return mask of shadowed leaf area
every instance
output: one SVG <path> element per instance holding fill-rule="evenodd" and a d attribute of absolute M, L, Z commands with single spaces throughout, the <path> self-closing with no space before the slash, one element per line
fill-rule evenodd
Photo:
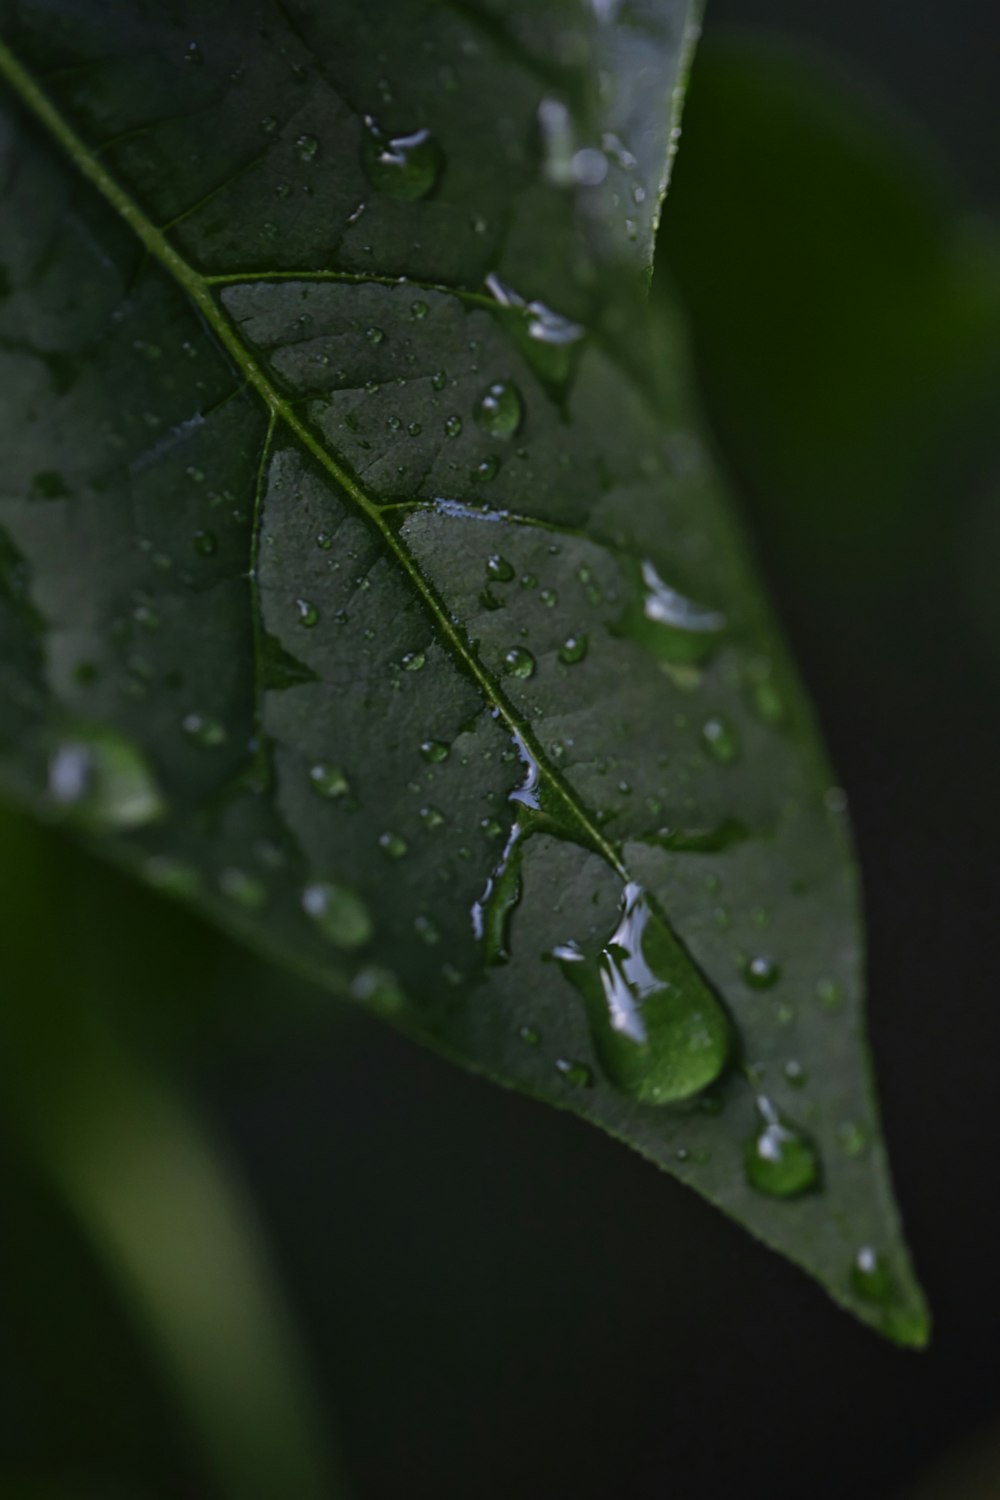
<path fill-rule="evenodd" d="M 668 297 L 643 300 L 692 27 L 683 3 L 627 6 L 393 5 L 391 29 L 370 5 L 2 7 L 4 288 L 0 309 L 5 475 L 0 504 L 0 774 L 7 793 L 285 963 L 476 1069 L 594 1121 L 676 1175 L 822 1281 L 834 1297 L 901 1342 L 923 1343 L 928 1322 L 897 1226 L 865 1054 L 857 900 L 843 807 L 715 470 L 692 398 L 681 325 Z"/>

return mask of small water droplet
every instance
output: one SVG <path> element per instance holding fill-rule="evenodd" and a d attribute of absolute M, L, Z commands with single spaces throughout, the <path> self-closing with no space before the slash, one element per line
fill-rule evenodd
<path fill-rule="evenodd" d="M 303 162 L 310 163 L 315 160 L 319 152 L 319 141 L 315 135 L 309 134 L 303 134 L 298 136 L 295 142 L 296 153 Z"/>
<path fill-rule="evenodd" d="M 798 1060 L 792 1059 L 785 1063 L 783 1071 L 786 1079 L 793 1087 L 800 1088 L 804 1086 L 808 1080 L 806 1071 Z"/>
<path fill-rule="evenodd" d="M 403 657 L 401 663 L 404 670 L 411 672 L 421 670 L 426 664 L 426 654 L 422 651 L 407 652 Z"/>
<path fill-rule="evenodd" d="M 775 985 L 780 977 L 780 967 L 770 955 L 758 954 L 745 959 L 741 965 L 742 977 L 747 985 L 755 989 L 767 989 Z"/>
<path fill-rule="evenodd" d="M 745 1148 L 744 1161 L 747 1178 L 752 1187 L 771 1196 L 784 1197 L 795 1196 L 818 1185 L 820 1174 L 819 1158 L 815 1147 L 799 1129 L 781 1115 L 769 1099 L 760 1095 L 757 1100 L 758 1127 Z"/>
<path fill-rule="evenodd" d="M 311 767 L 308 774 L 311 786 L 317 795 L 329 800 L 335 800 L 347 795 L 350 789 L 347 777 L 339 767 L 323 763 L 317 763 Z"/>
<path fill-rule="evenodd" d="M 307 915 L 311 917 L 324 936 L 338 947 L 347 948 L 360 947 L 370 939 L 374 930 L 372 920 L 365 904 L 355 892 L 339 884 L 321 881 L 308 884 L 302 892 L 302 906 Z"/>
<path fill-rule="evenodd" d="M 199 530 L 194 535 L 193 539 L 195 551 L 202 557 L 211 557 L 217 550 L 217 539 L 211 531 Z"/>
<path fill-rule="evenodd" d="M 433 806 L 427 806 L 420 809 L 420 818 L 425 827 L 431 830 L 435 830 L 441 827 L 445 821 L 444 814 L 437 808 Z"/>
<path fill-rule="evenodd" d="M 427 762 L 434 764 L 438 764 L 444 761 L 450 754 L 450 747 L 447 743 L 429 738 L 420 745 L 420 753 Z"/>
<path fill-rule="evenodd" d="M 215 748 L 225 743 L 228 737 L 225 727 L 217 720 L 206 714 L 198 712 L 190 712 L 182 719 L 182 727 L 186 735 L 203 748 Z"/>
<path fill-rule="evenodd" d="M 500 467 L 500 460 L 494 456 L 487 456 L 473 470 L 472 477 L 474 481 L 487 482 L 496 477 Z"/>
<path fill-rule="evenodd" d="M 565 1058 L 558 1058 L 555 1063 L 555 1068 L 565 1082 L 575 1087 L 593 1087 L 594 1081 L 592 1070 L 585 1063 Z"/>
<path fill-rule="evenodd" d="M 450 438 L 456 438 L 461 434 L 463 426 L 461 417 L 453 413 L 445 420 L 444 429 L 446 436 Z"/>
<path fill-rule="evenodd" d="M 319 608 L 312 602 L 299 598 L 295 603 L 299 624 L 306 628 L 312 628 L 319 622 Z"/>
<path fill-rule="evenodd" d="M 515 576 L 515 569 L 506 559 L 499 554 L 493 554 L 488 558 L 486 566 L 487 575 L 492 581 L 505 582 L 513 580 Z"/>
<path fill-rule="evenodd" d="M 58 744 L 48 761 L 48 796 L 65 818 L 83 828 L 99 831 L 142 827 L 162 817 L 166 807 L 151 767 L 138 746 L 115 731 L 95 726 L 82 726 Z"/>
<path fill-rule="evenodd" d="M 276 117 L 272 115 L 268 115 L 261 118 L 259 122 L 259 126 L 261 130 L 265 135 L 270 136 L 274 135 L 278 128 L 279 123 Z"/>
<path fill-rule="evenodd" d="M 362 151 L 362 162 L 368 179 L 376 189 L 401 200 L 416 201 L 425 198 L 437 184 L 444 164 L 442 150 L 427 128 L 388 138 L 380 132 L 374 121 L 368 118 Z"/>
<path fill-rule="evenodd" d="M 490 385 L 480 398 L 475 407 L 475 419 L 485 430 L 495 437 L 508 438 L 513 436 L 520 426 L 524 413 L 523 400 L 517 386 L 511 382 L 499 381 Z"/>
<path fill-rule="evenodd" d="M 406 841 L 398 834 L 390 832 L 385 832 L 379 836 L 378 841 L 379 846 L 387 856 L 393 859 L 399 859 L 406 855 L 408 848 Z"/>
<path fill-rule="evenodd" d="M 558 652 L 558 657 L 561 662 L 568 665 L 579 663 L 585 659 L 588 649 L 588 637 L 584 634 L 568 637 Z"/>
<path fill-rule="evenodd" d="M 420 300 L 416 300 L 411 305 L 411 314 L 414 319 L 419 320 L 426 318 L 429 312 L 429 306 L 426 301 Z"/>
<path fill-rule="evenodd" d="M 738 757 L 740 752 L 740 743 L 737 731 L 727 720 L 721 717 L 712 717 L 703 724 L 701 732 L 702 743 L 709 756 L 719 764 L 726 765 L 733 763 Z"/>
<path fill-rule="evenodd" d="M 371 343 L 377 345 L 382 343 L 385 337 L 384 332 L 379 326 L 371 325 L 365 328 L 365 337 Z"/>
<path fill-rule="evenodd" d="M 528 1025 L 522 1025 L 518 1030 L 518 1038 L 527 1045 L 534 1047 L 539 1045 L 541 1040 L 540 1033 L 534 1028 Z"/>
<path fill-rule="evenodd" d="M 529 679 L 534 675 L 536 668 L 536 662 L 532 653 L 525 648 L 516 645 L 506 652 L 504 659 L 504 666 L 507 673 L 520 679 Z"/>
<path fill-rule="evenodd" d="M 852 1262 L 850 1276 L 851 1284 L 856 1293 L 867 1301 L 885 1303 L 892 1297 L 894 1286 L 891 1271 L 874 1247 L 866 1245 L 858 1249 Z"/>

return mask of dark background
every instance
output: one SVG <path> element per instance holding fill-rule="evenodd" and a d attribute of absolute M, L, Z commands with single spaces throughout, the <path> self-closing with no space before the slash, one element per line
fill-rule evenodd
<path fill-rule="evenodd" d="M 1000 747 L 1000 465 L 993 414 L 1000 396 L 995 252 L 982 218 L 997 207 L 996 13 L 986 4 L 714 2 L 709 11 L 663 232 L 662 269 L 687 304 L 707 412 L 851 803 L 866 893 L 872 1033 L 886 1128 L 907 1229 L 937 1322 L 928 1354 L 897 1352 L 834 1308 L 817 1288 L 671 1180 L 584 1124 L 462 1074 L 367 1020 L 300 989 L 67 851 L 88 910 L 113 910 L 118 924 L 120 985 L 144 990 L 148 1047 L 167 1050 L 251 1191 L 360 1497 L 564 1497 L 897 1498 L 1000 1415 L 998 1155 Z M 65 1214 L 11 1149 L 5 1168 L 8 1225 L 0 1242 L 0 1447 L 14 1469 L 72 1477 L 76 1495 L 209 1496 L 195 1448 L 113 1289 Z M 787 53 L 788 43 L 825 46 L 834 66 Z M 976 1496 L 1000 1495 L 999 1466 Z"/>

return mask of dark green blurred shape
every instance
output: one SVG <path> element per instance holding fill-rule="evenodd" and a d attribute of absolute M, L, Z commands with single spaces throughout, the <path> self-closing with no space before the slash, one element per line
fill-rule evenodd
<path fill-rule="evenodd" d="M 754 513 L 787 551 L 826 549 L 831 573 L 899 567 L 932 544 L 936 513 L 984 461 L 1000 382 L 1000 257 L 988 227 L 965 221 L 932 152 L 912 127 L 833 63 L 800 47 L 735 30 L 708 38 L 693 69 L 683 139 L 660 236 L 658 277 L 677 281 L 689 313 L 705 400 L 726 460 L 752 493 Z"/>

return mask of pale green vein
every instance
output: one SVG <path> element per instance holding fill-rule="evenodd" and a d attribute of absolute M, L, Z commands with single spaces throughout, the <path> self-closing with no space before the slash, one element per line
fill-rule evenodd
<path fill-rule="evenodd" d="M 441 283 L 419 280 L 404 276 L 389 276 L 368 272 L 360 273 L 325 270 L 300 270 L 215 273 L 202 277 L 204 284 L 211 287 L 224 287 L 259 282 L 306 282 L 357 285 L 373 284 L 393 288 L 405 288 L 450 296 L 464 303 L 495 313 L 502 310 L 502 305 L 487 293 Z"/>

